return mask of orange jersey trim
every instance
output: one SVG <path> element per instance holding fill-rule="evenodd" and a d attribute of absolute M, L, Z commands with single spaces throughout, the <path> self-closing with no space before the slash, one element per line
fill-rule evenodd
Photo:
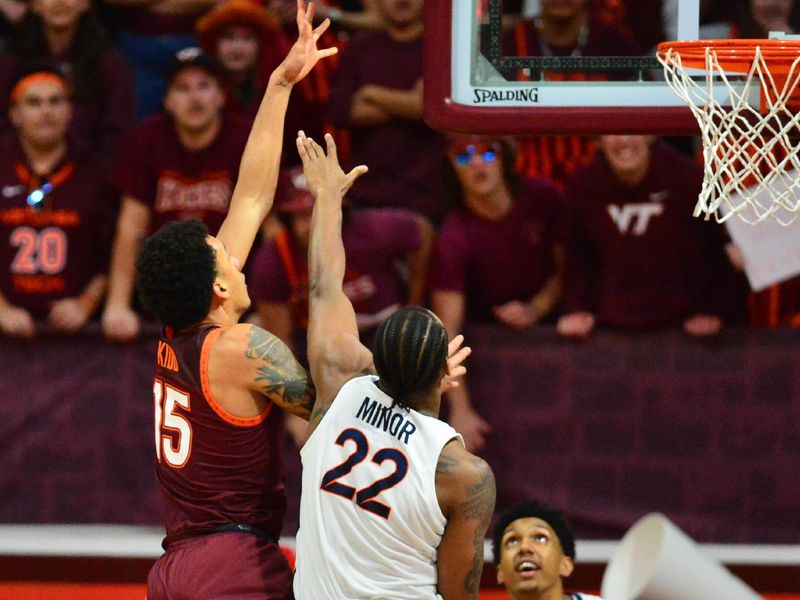
<path fill-rule="evenodd" d="M 209 405 L 220 418 L 231 425 L 243 427 L 250 427 L 262 424 L 269 414 L 272 407 L 272 402 L 267 406 L 262 413 L 254 417 L 241 417 L 231 414 L 218 403 L 213 396 L 208 377 L 208 364 L 211 347 L 223 330 L 218 328 L 209 333 L 204 340 L 200 359 L 200 373 L 202 390 Z"/>

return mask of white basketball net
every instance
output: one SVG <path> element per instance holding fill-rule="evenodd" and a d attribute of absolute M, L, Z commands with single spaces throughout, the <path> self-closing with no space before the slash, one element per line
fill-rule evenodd
<path fill-rule="evenodd" d="M 787 102 L 800 83 L 800 52 L 791 66 L 785 82 L 776 82 L 760 49 L 757 45 L 751 68 L 747 74 L 732 74 L 733 82 L 721 67 L 714 47 L 705 47 L 705 80 L 695 81 L 682 65 L 679 53 L 672 49 L 657 55 L 665 70 L 666 79 L 673 91 L 688 104 L 701 129 L 704 161 L 704 181 L 693 216 L 713 217 L 720 223 L 734 215 L 751 225 L 770 217 L 787 226 L 796 219 L 800 210 L 800 110 L 795 115 L 787 106 Z M 729 106 L 721 104 L 714 94 L 715 86 L 719 97 L 720 84 L 727 88 Z M 760 96 L 763 113 L 750 102 Z"/>

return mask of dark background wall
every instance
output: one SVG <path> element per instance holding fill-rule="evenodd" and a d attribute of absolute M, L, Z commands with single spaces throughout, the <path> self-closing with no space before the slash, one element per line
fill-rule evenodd
<path fill-rule="evenodd" d="M 475 350 L 468 363 L 473 402 L 494 428 L 484 455 L 496 472 L 500 508 L 523 496 L 536 496 L 564 508 L 580 538 L 618 539 L 645 512 L 662 511 L 698 542 L 796 543 L 800 533 L 800 333 L 794 330 L 730 330 L 711 342 L 692 341 L 679 331 L 633 336 L 601 332 L 580 345 L 559 340 L 551 328 L 543 327 L 519 334 L 488 326 L 469 329 L 468 342 Z M 158 524 L 161 516 L 151 466 L 153 447 L 151 371 L 156 339 L 150 336 L 130 346 L 110 346 L 92 332 L 75 338 L 44 335 L 32 343 L 0 339 L 0 523 L 103 523 Z M 285 458 L 290 508 L 284 533 L 291 535 L 296 531 L 300 466 L 296 450 L 287 438 Z"/>

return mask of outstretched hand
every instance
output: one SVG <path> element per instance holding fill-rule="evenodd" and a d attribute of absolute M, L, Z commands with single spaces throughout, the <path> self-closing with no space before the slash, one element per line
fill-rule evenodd
<path fill-rule="evenodd" d="M 297 9 L 296 18 L 298 29 L 298 39 L 292 47 L 283 62 L 283 77 L 287 83 L 293 84 L 303 79 L 319 60 L 337 53 L 338 49 L 334 47 L 322 49 L 317 49 L 317 43 L 320 37 L 330 26 L 330 20 L 326 19 L 315 29 L 312 25 L 316 5 L 310 3 L 307 8 L 304 0 L 297 0 Z"/>
<path fill-rule="evenodd" d="M 466 367 L 462 364 L 471 353 L 471 348 L 467 346 L 462 346 L 464 340 L 464 336 L 459 334 L 448 343 L 447 373 L 442 379 L 440 384 L 439 391 L 443 394 L 460 385 L 458 380 L 467 372 Z"/>
<path fill-rule="evenodd" d="M 339 163 L 335 142 L 330 134 L 325 135 L 327 152 L 316 142 L 300 131 L 296 140 L 298 151 L 302 161 L 308 187 L 313 196 L 317 199 L 323 191 L 327 190 L 339 195 L 340 199 L 344 196 L 357 178 L 367 172 L 368 168 L 364 165 L 360 165 L 345 174 Z"/>

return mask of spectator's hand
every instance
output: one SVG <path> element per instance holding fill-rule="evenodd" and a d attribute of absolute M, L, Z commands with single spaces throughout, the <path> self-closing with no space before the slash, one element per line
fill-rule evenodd
<path fill-rule="evenodd" d="M 358 177 L 368 171 L 366 166 L 360 165 L 352 169 L 349 173 L 345 174 L 338 161 L 337 150 L 333 137 L 329 134 L 325 134 L 327 153 L 311 138 L 306 137 L 303 131 L 299 131 L 296 141 L 298 151 L 301 157 L 309 191 L 316 197 L 324 190 L 332 190 L 340 192 L 340 198 L 344 196 Z"/>
<path fill-rule="evenodd" d="M 107 306 L 102 317 L 102 325 L 103 331 L 107 339 L 117 342 L 127 342 L 133 340 L 138 336 L 140 327 L 139 317 L 133 310 L 128 307 L 123 307 Z"/>
<path fill-rule="evenodd" d="M 57 330 L 66 333 L 74 333 L 83 327 L 88 320 L 89 316 L 84 305 L 76 298 L 66 298 L 52 303 L 48 318 L 48 322 Z"/>
<path fill-rule="evenodd" d="M 321 49 L 317 48 L 318 38 L 330 27 L 330 20 L 326 19 L 316 28 L 311 27 L 314 13 L 314 6 L 312 2 L 306 10 L 305 0 L 297 0 L 296 18 L 298 29 L 298 38 L 281 65 L 283 70 L 282 77 L 290 83 L 295 83 L 301 80 L 314 66 L 322 58 L 331 56 L 339 52 L 336 47 Z"/>
<path fill-rule="evenodd" d="M 684 329 L 687 334 L 693 337 L 711 337 L 719 334 L 722 327 L 722 322 L 721 318 L 715 315 L 697 314 L 684 321 Z"/>
<path fill-rule="evenodd" d="M 30 313 L 26 310 L 20 307 L 14 306 L 10 306 L 0 310 L 0 332 L 10 337 L 31 338 L 35 335 L 35 323 Z"/>
<path fill-rule="evenodd" d="M 564 337 L 579 340 L 587 338 L 594 328 L 595 324 L 595 319 L 594 315 L 588 312 L 580 311 L 566 314 L 560 317 L 557 323 L 556 328 L 558 334 Z"/>
<path fill-rule="evenodd" d="M 448 345 L 448 356 L 447 360 L 448 374 L 444 376 L 440 384 L 439 391 L 443 394 L 460 385 L 458 380 L 466 374 L 466 367 L 462 364 L 471 353 L 471 348 L 467 346 L 462 347 L 464 336 L 459 334 L 450 341 Z"/>
<path fill-rule="evenodd" d="M 470 408 L 463 408 L 461 409 L 453 410 L 449 416 L 448 422 L 456 431 L 462 435 L 466 449 L 471 452 L 477 452 L 485 446 L 485 436 L 491 432 L 491 427 L 480 415 Z"/>
<path fill-rule="evenodd" d="M 537 320 L 537 316 L 530 304 L 525 302 L 516 301 L 512 301 L 502 305 L 493 307 L 493 314 L 498 321 L 508 327 L 518 330 L 524 329 L 534 324 Z"/>
<path fill-rule="evenodd" d="M 738 271 L 743 271 L 745 266 L 745 257 L 738 245 L 732 242 L 728 242 L 724 247 L 725 252 L 732 266 Z"/>

